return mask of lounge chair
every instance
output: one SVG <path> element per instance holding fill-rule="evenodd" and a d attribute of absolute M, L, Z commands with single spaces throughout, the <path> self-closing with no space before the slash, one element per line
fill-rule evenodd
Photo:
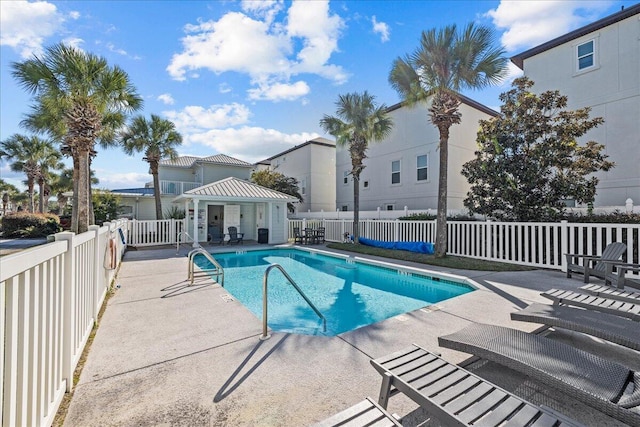
<path fill-rule="evenodd" d="M 584 274 L 584 283 L 589 283 L 589 279 L 591 275 L 605 279 L 606 268 L 606 264 L 600 261 L 614 261 L 619 260 L 626 251 L 627 247 L 624 243 L 618 242 L 613 242 L 606 246 L 601 256 L 592 256 L 580 254 L 565 254 L 567 263 L 567 278 L 571 278 L 573 272 L 579 272 Z M 579 265 L 578 259 L 583 259 L 583 265 Z"/>
<path fill-rule="evenodd" d="M 481 324 L 473 324 L 457 332 L 446 336 L 439 337 L 440 346 L 475 355 L 483 359 L 487 359 L 521 372 L 532 378 L 555 388 L 568 396 L 581 401 L 609 415 L 633 426 L 640 426 L 640 373 L 612 361 L 548 338 L 505 327 Z"/>
<path fill-rule="evenodd" d="M 579 288 L 579 290 L 586 293 L 604 298 L 606 298 L 623 301 L 640 304 L 640 292 L 621 289 L 606 285 L 589 284 Z"/>
<path fill-rule="evenodd" d="M 243 245 L 243 239 L 244 233 L 238 233 L 237 228 L 238 227 L 232 226 L 228 228 L 228 232 L 229 238 L 228 242 L 229 244 L 234 243 L 242 243 Z"/>
<path fill-rule="evenodd" d="M 532 404 L 456 365 L 450 363 L 438 356 L 414 344 L 405 349 L 371 361 L 372 365 L 383 377 L 379 403 L 385 409 L 392 391 L 401 392 L 418 404 L 444 425 L 464 426 L 468 425 L 485 426 L 511 425 L 516 426 L 575 426 L 579 424 L 552 411 Z"/>
<path fill-rule="evenodd" d="M 510 314 L 512 320 L 536 323 L 572 330 L 607 340 L 635 350 L 640 351 L 640 325 L 634 324 L 631 320 L 601 312 L 560 305 L 539 304 L 535 303 L 524 309 Z"/>
<path fill-rule="evenodd" d="M 351 426 L 349 427 L 364 426 L 387 427 L 402 426 L 394 416 L 390 414 L 371 399 L 369 398 L 325 420 L 313 425 L 313 427 Z"/>
<path fill-rule="evenodd" d="M 217 226 L 209 226 L 209 230 L 208 237 L 209 243 L 212 244 L 216 243 L 221 245 L 224 244 L 224 235 L 221 231 Z"/>
<path fill-rule="evenodd" d="M 626 273 L 631 271 L 633 272 L 640 273 L 640 264 L 625 263 L 608 261 L 605 264 L 605 278 L 606 284 L 612 284 L 621 289 L 626 287 L 630 287 L 640 289 L 640 279 L 626 277 Z M 613 270 L 614 266 L 616 270 L 615 274 Z"/>
<path fill-rule="evenodd" d="M 605 312 L 637 321 L 640 321 L 640 304 L 636 303 L 605 298 L 578 292 L 555 289 L 541 293 L 541 295 L 551 300 L 556 304 L 562 304 L 574 306 Z"/>

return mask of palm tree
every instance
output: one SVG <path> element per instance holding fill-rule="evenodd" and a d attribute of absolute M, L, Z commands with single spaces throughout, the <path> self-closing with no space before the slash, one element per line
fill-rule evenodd
<path fill-rule="evenodd" d="M 52 170 L 61 170 L 64 166 L 60 159 L 62 154 L 50 143 L 42 146 L 39 153 L 38 166 L 38 170 L 36 178 L 39 188 L 39 210 L 42 214 L 45 212 L 47 203 L 45 203 L 51 191 L 51 188 L 49 182 L 52 178 Z"/>
<path fill-rule="evenodd" d="M 325 115 L 319 125 L 327 132 L 334 136 L 338 145 L 347 146 L 351 157 L 352 169 L 350 173 L 353 177 L 354 183 L 354 242 L 359 243 L 359 185 L 360 175 L 365 166 L 363 162 L 366 157 L 366 152 L 369 142 L 380 141 L 388 135 L 393 126 L 392 120 L 387 114 L 387 107 L 383 104 L 378 106 L 375 102 L 375 98 L 366 91 L 362 93 L 352 93 L 341 95 L 336 103 L 337 107 L 337 117 Z"/>
<path fill-rule="evenodd" d="M 55 150 L 51 141 L 34 136 L 29 137 L 19 134 L 15 134 L 0 143 L 4 157 L 8 160 L 14 160 L 10 167 L 13 171 L 26 173 L 26 180 L 27 190 L 29 197 L 29 212 L 35 212 L 34 199 L 34 185 L 42 180 L 42 185 L 40 189 L 41 204 L 44 190 L 43 167 L 46 169 L 51 166 L 55 166 L 58 164 L 53 159 L 57 159 Z M 42 211 L 42 203 L 39 210 Z"/>
<path fill-rule="evenodd" d="M 480 89 L 499 82 L 506 72 L 507 60 L 501 47 L 495 47 L 496 37 L 490 28 L 470 23 L 460 33 L 454 24 L 438 31 L 434 29 L 423 32 L 419 48 L 412 54 L 394 61 L 389 78 L 390 84 L 401 96 L 405 105 L 412 106 L 430 99 L 429 119 L 439 132 L 439 182 L 437 216 L 437 226 L 435 251 L 437 257 L 445 257 L 447 249 L 447 227 L 446 223 L 447 205 L 447 175 L 449 130 L 452 125 L 460 123 L 461 115 L 458 109 L 460 104 L 459 91 L 466 89 Z"/>
<path fill-rule="evenodd" d="M 129 127 L 121 132 L 120 137 L 125 153 L 131 155 L 136 152 L 144 152 L 145 157 L 142 159 L 149 163 L 150 172 L 153 177 L 156 212 L 157 221 L 163 219 L 160 192 L 160 185 L 158 173 L 159 162 L 163 158 L 167 158 L 175 159 L 177 155 L 176 147 L 182 143 L 182 136 L 175 130 L 175 126 L 173 122 L 152 114 L 151 121 L 147 121 L 144 116 L 138 116 L 133 119 Z"/>
<path fill-rule="evenodd" d="M 53 138 L 62 140 L 61 152 L 69 154 L 73 158 L 74 172 L 74 214 L 72 218 L 72 231 L 79 233 L 86 231 L 89 224 L 94 222 L 90 214 L 90 157 L 95 154 L 95 143 L 110 145 L 115 139 L 116 132 L 124 125 L 127 114 L 142 107 L 142 99 L 136 92 L 126 72 L 117 66 L 110 67 L 104 58 L 61 44 L 57 44 L 47 48 L 41 58 L 37 56 L 24 61 L 12 63 L 12 75 L 24 89 L 34 96 L 34 103 L 31 111 L 22 123 L 27 129 L 49 133 Z"/>

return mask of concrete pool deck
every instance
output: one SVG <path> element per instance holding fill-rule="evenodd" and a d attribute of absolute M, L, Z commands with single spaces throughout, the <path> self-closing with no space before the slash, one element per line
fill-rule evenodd
<path fill-rule="evenodd" d="M 117 279 L 120 287 L 108 302 L 65 419 L 65 426 L 306 426 L 326 418 L 370 396 L 377 399 L 381 378 L 368 361 L 415 343 L 440 354 L 449 362 L 464 362 L 470 355 L 438 347 L 437 336 L 454 332 L 473 322 L 497 324 L 533 332 L 539 325 L 511 321 L 509 314 L 534 302 L 550 303 L 538 293 L 551 288 L 575 289 L 583 284 L 581 278 L 567 279 L 559 271 L 491 272 L 452 270 L 410 263 L 399 264 L 470 277 L 482 286 L 478 290 L 455 298 L 334 337 L 317 337 L 274 332 L 269 340 L 261 341 L 261 321 L 216 283 L 202 279 L 188 287 L 186 248 L 178 254 L 172 249 L 127 251 Z M 513 371 L 480 360 L 470 366 L 476 373 L 534 403 L 546 405 L 587 425 L 620 426 L 624 424 Z M 553 330 L 548 336 L 617 360 L 635 370 L 640 370 L 639 353 L 582 334 Z M 389 410 L 404 417 L 403 425 L 439 425 L 435 422 L 425 422 L 430 416 L 402 395 L 390 399 Z M 210 246 L 211 250 L 229 251 L 238 248 Z M 241 249 L 266 248 L 246 244 Z"/>

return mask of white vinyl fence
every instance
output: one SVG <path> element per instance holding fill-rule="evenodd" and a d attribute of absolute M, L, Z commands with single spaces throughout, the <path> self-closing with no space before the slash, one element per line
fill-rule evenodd
<path fill-rule="evenodd" d="M 88 232 L 77 235 L 70 232 L 55 233 L 55 241 L 0 258 L 0 320 L 0 373 L 3 383 L 0 387 L 0 424 L 4 426 L 50 426 L 65 393 L 73 389 L 73 374 L 125 249 L 126 219 L 101 226 L 91 226 Z"/>
<path fill-rule="evenodd" d="M 128 224 L 128 243 L 133 246 L 150 246 L 170 244 L 175 244 L 180 233 L 186 231 L 186 220 L 182 219 L 169 219 L 165 220 L 148 220 L 144 221 L 130 220 Z"/>
<path fill-rule="evenodd" d="M 566 270 L 566 262 L 564 254 L 569 253 L 592 255 L 600 255 L 608 243 L 616 241 L 625 243 L 628 249 L 622 260 L 631 263 L 640 263 L 640 224 L 609 224 L 569 223 L 565 221 L 557 223 L 525 223 L 482 221 L 448 221 L 448 254 L 544 268 Z M 414 241 L 435 242 L 435 221 L 367 220 L 360 220 L 360 236 L 381 241 Z M 346 233 L 353 233 L 353 222 L 349 220 L 306 220 L 289 220 L 289 235 L 293 236 L 293 228 L 310 228 L 325 227 L 325 240 L 332 242 L 342 242 Z"/>

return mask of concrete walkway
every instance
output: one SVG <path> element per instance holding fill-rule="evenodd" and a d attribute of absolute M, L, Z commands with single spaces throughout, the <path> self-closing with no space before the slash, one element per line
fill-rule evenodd
<path fill-rule="evenodd" d="M 450 271 L 439 268 L 428 268 L 471 277 L 481 285 L 478 290 L 425 309 L 418 310 L 334 337 L 317 337 L 274 332 L 269 340 L 260 341 L 261 321 L 217 284 L 205 279 L 188 287 L 185 248 L 179 256 L 174 249 L 128 251 L 118 276 L 120 287 L 109 301 L 67 414 L 64 426 L 305 426 L 321 420 L 370 396 L 377 398 L 381 379 L 368 361 L 414 343 L 441 353 L 445 359 L 455 363 L 463 362 L 469 355 L 438 347 L 437 337 L 460 329 L 471 322 L 498 324 L 531 331 L 539 326 L 510 320 L 509 314 L 534 302 L 549 302 L 538 293 L 551 287 L 573 289 L 583 284 L 580 280 L 564 278 L 563 273 L 551 271 L 507 272 Z M 553 408 L 587 425 L 620 426 L 624 424 L 503 367 L 482 361 L 470 365 L 475 372 L 528 400 Z M 640 369 L 638 353 L 581 334 L 555 331 L 550 336 L 618 360 L 635 369 Z M 404 417 L 403 425 L 439 425 L 432 422 L 424 423 L 430 416 L 402 395 L 391 398 L 389 410 Z"/>

